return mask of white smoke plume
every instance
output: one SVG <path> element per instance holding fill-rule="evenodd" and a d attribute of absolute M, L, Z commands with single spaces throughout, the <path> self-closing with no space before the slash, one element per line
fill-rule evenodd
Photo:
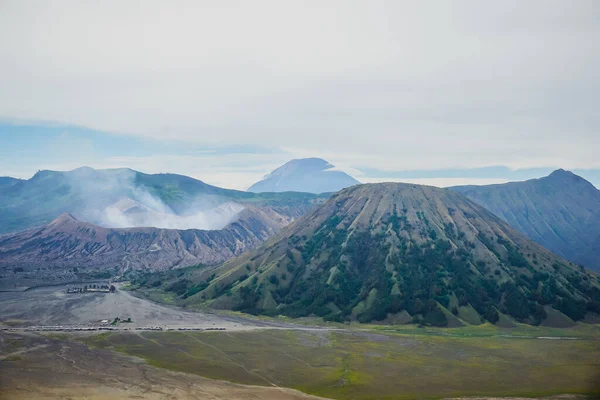
<path fill-rule="evenodd" d="M 224 203 L 216 207 L 202 211 L 193 211 L 189 214 L 185 215 L 177 215 L 167 206 L 158 202 L 158 210 L 150 208 L 143 204 L 129 198 L 124 198 L 116 203 L 105 208 L 102 218 L 101 225 L 109 227 L 121 228 L 134 227 L 154 227 L 170 229 L 221 229 L 234 220 L 237 214 L 245 208 L 241 205 L 233 202 Z"/>
<path fill-rule="evenodd" d="M 154 195 L 144 186 L 136 185 L 136 172 L 128 169 L 102 170 L 95 170 L 83 167 L 65 174 L 68 183 L 77 198 L 78 204 L 74 213 L 77 218 L 106 227 L 115 228 L 142 227 L 153 227 L 171 229 L 221 229 L 233 221 L 236 217 L 245 207 L 239 203 L 228 201 L 218 197 L 209 195 L 199 195 L 179 205 L 176 210 Z"/>

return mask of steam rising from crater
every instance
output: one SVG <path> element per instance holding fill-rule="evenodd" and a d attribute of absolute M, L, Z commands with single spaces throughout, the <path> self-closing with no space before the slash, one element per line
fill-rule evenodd
<path fill-rule="evenodd" d="M 154 227 L 172 229 L 221 229 L 234 220 L 238 213 L 244 209 L 242 205 L 232 202 L 224 203 L 216 207 L 202 211 L 193 211 L 186 215 L 177 215 L 165 205 L 161 203 L 158 211 L 150 208 L 140 203 L 129 198 L 125 198 L 110 206 L 106 207 L 104 211 L 103 219 L 100 224 L 104 226 L 120 228 L 133 227 Z"/>
<path fill-rule="evenodd" d="M 215 195 L 201 194 L 194 197 L 187 195 L 180 196 L 182 192 L 176 187 L 171 187 L 167 183 L 159 188 L 155 187 L 149 188 L 138 183 L 136 179 L 137 172 L 129 169 L 97 170 L 83 167 L 65 174 L 68 184 L 81 203 L 77 208 L 76 217 L 106 227 L 117 228 L 140 227 L 154 227 L 170 229 L 221 229 L 233 221 L 245 207 L 238 203 L 227 201 Z M 161 195 L 171 199 L 171 205 L 161 199 Z"/>

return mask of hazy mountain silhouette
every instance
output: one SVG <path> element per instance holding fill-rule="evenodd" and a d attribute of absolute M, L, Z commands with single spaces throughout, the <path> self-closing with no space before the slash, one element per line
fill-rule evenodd
<path fill-rule="evenodd" d="M 460 186 L 451 188 L 483 206 L 535 241 L 562 257 L 600 272 L 600 191 L 583 178 L 568 171 L 558 169 L 546 177 L 519 182 L 481 186 Z"/>
<path fill-rule="evenodd" d="M 251 186 L 247 191 L 254 192 L 284 192 L 289 191 L 315 193 L 335 192 L 344 188 L 361 183 L 344 172 L 334 169 L 334 166 L 322 159 L 317 158 L 293 159 L 270 173 L 262 180 Z"/>

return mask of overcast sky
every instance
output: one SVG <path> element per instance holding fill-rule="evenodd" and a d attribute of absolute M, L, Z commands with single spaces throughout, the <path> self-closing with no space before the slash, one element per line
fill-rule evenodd
<path fill-rule="evenodd" d="M 169 171 L 187 174 L 221 186 L 243 188 L 289 158 L 320 156 L 364 181 L 410 180 L 439 185 L 507 181 L 518 171 L 542 171 L 559 167 L 587 171 L 594 177 L 600 168 L 600 1 L 360 1 L 54 1 L 0 0 L 0 175 L 29 176 L 39 168 L 68 169 L 84 164 L 96 167 L 127 166 L 149 172 Z"/>

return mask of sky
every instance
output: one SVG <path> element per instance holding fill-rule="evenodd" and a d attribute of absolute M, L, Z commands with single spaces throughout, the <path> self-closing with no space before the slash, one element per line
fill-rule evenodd
<path fill-rule="evenodd" d="M 96 168 L 129 167 L 146 172 L 173 172 L 189 175 L 215 185 L 243 189 L 291 158 L 321 157 L 364 182 L 399 180 L 436 185 L 499 183 L 542 176 L 559 167 L 575 171 L 600 188 L 600 2 L 593 0 L 561 1 L 545 0 L 488 2 L 474 1 L 169 1 L 66 1 L 0 0 L 0 174 L 27 178 L 40 169 L 68 170 L 85 164 Z"/>

